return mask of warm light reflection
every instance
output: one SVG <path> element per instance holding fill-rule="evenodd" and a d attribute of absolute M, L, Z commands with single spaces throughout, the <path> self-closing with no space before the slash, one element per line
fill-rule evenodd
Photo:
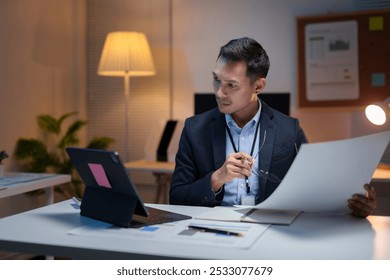
<path fill-rule="evenodd" d="M 365 112 L 366 116 L 370 122 L 376 125 L 383 125 L 386 121 L 386 112 L 380 106 L 376 105 L 370 105 L 366 107 Z"/>
<path fill-rule="evenodd" d="M 372 225 L 375 232 L 374 246 L 373 259 L 378 259 L 387 260 L 389 259 L 390 237 L 387 233 L 390 228 L 390 224 L 387 216 L 369 216 L 368 219 L 369 221 Z"/>

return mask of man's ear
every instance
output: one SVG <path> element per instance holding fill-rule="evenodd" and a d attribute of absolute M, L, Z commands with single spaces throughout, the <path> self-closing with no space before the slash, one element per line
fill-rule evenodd
<path fill-rule="evenodd" d="M 266 79 L 264 78 L 259 78 L 255 83 L 256 87 L 255 85 L 255 90 L 257 94 L 258 94 L 264 90 L 266 83 Z"/>

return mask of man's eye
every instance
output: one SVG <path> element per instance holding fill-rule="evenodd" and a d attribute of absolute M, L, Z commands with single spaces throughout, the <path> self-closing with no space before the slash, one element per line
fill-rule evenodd
<path fill-rule="evenodd" d="M 238 87 L 237 86 L 236 84 L 231 84 L 230 82 L 229 87 L 234 88 Z"/>

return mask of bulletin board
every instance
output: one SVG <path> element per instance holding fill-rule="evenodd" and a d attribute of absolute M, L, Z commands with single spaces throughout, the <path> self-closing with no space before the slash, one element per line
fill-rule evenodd
<path fill-rule="evenodd" d="M 352 13 L 305 17 L 297 17 L 298 52 L 298 83 L 299 107 L 359 107 L 375 102 L 380 102 L 390 96 L 390 8 L 381 10 L 361 11 Z"/>

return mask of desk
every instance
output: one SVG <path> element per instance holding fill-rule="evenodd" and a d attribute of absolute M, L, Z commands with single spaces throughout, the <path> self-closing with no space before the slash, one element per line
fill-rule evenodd
<path fill-rule="evenodd" d="M 91 223 L 90 219 L 79 215 L 79 210 L 71 200 L 67 200 L 20 214 L 0 219 L 0 250 L 17 251 L 28 253 L 58 256 L 79 259 L 271 259 L 385 259 L 390 260 L 390 217 L 371 216 L 366 219 L 359 219 L 348 215 L 338 216 L 331 216 L 303 213 L 289 226 L 270 226 L 250 249 L 235 249 L 218 246 L 205 246 L 186 244 L 177 244 L 154 240 L 128 240 L 124 238 L 109 237 L 103 238 L 66 234 L 71 230 Z M 195 216 L 211 209 L 203 207 L 177 206 L 162 204 L 153 204 L 149 206 Z"/>
<path fill-rule="evenodd" d="M 374 173 L 372 179 L 372 181 L 379 182 L 390 182 L 390 168 L 377 168 Z"/>
<path fill-rule="evenodd" d="M 15 195 L 37 190 L 41 189 L 45 189 L 46 199 L 46 205 L 54 203 L 54 193 L 52 187 L 60 184 L 67 183 L 71 181 L 71 176 L 64 174 L 52 174 L 30 173 L 6 173 L 5 177 L 0 178 L 0 183 L 2 183 L 0 186 L 0 198 L 3 198 Z M 3 181 L 9 178 L 13 178 L 16 180 L 12 183 L 10 183 L 3 186 L 2 180 Z"/>
<path fill-rule="evenodd" d="M 125 166 L 128 171 L 133 171 L 150 172 L 155 176 L 157 185 L 158 186 L 157 193 L 155 197 L 155 203 L 159 203 L 160 201 L 163 203 L 168 203 L 168 192 L 170 187 L 171 177 L 175 167 L 175 162 L 161 162 L 157 161 L 137 160 L 138 161 L 133 161 L 125 163 Z"/>
<path fill-rule="evenodd" d="M 390 216 L 390 168 L 377 168 L 374 173 L 371 182 L 371 184 L 374 188 L 376 192 L 377 201 L 378 207 L 374 210 L 373 214 L 378 215 L 383 215 Z"/>
<path fill-rule="evenodd" d="M 59 174 L 33 173 L 11 172 L 7 172 L 4 177 L 0 177 L 0 199 L 24 193 L 41 189 L 45 189 L 45 201 L 46 205 L 52 204 L 54 201 L 54 191 L 53 187 L 60 184 L 67 183 L 71 181 L 71 175 Z"/>

